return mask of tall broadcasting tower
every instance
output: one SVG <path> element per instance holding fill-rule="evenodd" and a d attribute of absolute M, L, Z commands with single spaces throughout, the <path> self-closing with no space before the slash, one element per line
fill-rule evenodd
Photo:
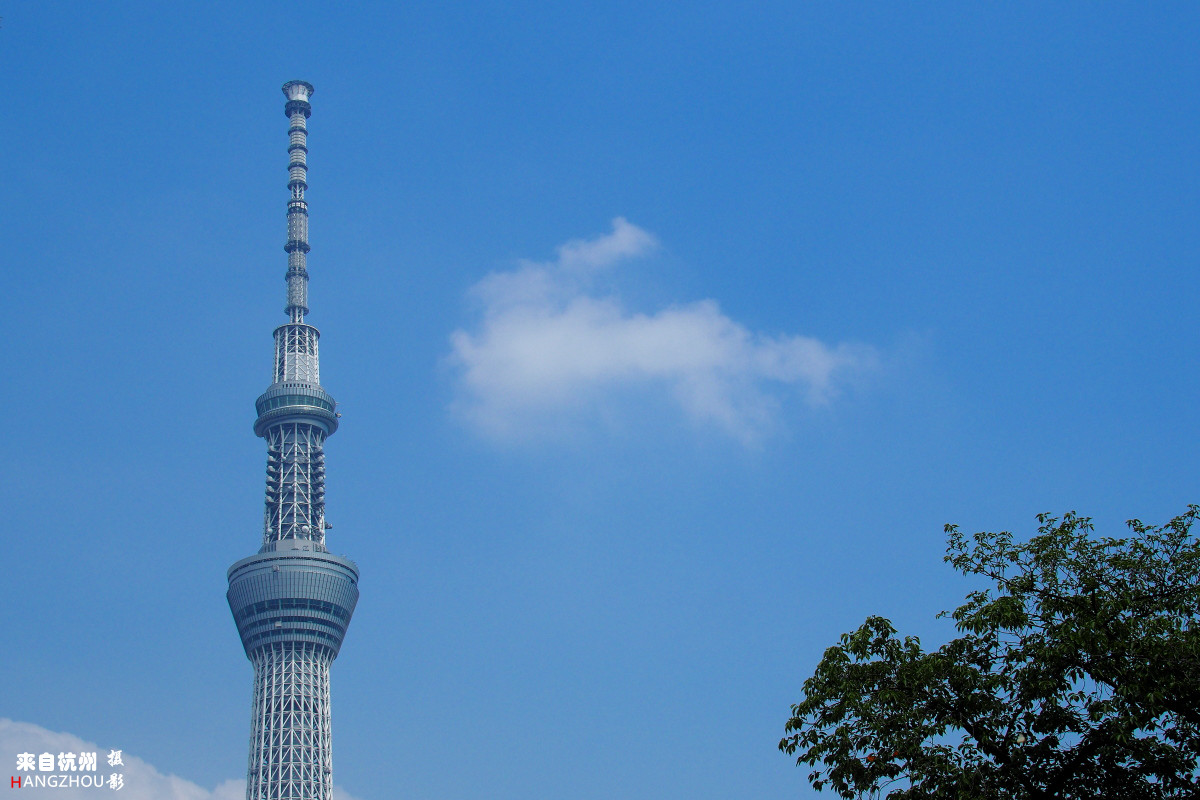
<path fill-rule="evenodd" d="M 334 400 L 319 384 L 318 330 L 303 321 L 308 308 L 306 169 L 306 126 L 313 86 L 298 80 L 283 85 L 289 121 L 289 168 L 287 304 L 288 323 L 274 329 L 274 381 L 256 401 L 255 433 L 267 441 L 265 521 L 262 547 L 257 554 L 234 563 L 229 570 L 227 598 L 247 656 L 255 668 L 252 719 L 246 800 L 332 800 L 330 665 L 337 656 L 359 595 L 357 566 L 349 559 L 330 554 L 325 546 L 324 473 L 323 442 L 339 427 Z"/>

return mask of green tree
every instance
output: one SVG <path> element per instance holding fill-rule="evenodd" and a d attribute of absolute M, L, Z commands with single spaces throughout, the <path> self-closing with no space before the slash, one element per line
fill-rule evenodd
<path fill-rule="evenodd" d="M 1020 544 L 1008 532 L 965 535 L 949 524 L 947 562 L 962 574 L 985 577 L 992 588 L 971 593 L 952 614 L 959 637 L 927 653 L 915 637 L 898 638 L 889 620 L 873 616 L 826 651 L 793 710 L 778 748 L 813 769 L 807 778 L 816 789 L 830 788 L 842 798 L 1123 798 L 1200 798 L 1200 628 L 1196 625 L 1200 593 L 1200 543 L 1190 530 L 1200 510 L 1196 505 L 1160 528 L 1131 519 L 1126 538 L 1096 538 L 1090 520 L 1070 513 L 1061 519 L 1039 514 L 1039 534 Z"/>

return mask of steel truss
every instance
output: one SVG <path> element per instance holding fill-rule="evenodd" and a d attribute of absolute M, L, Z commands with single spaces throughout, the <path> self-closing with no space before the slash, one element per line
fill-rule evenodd
<path fill-rule="evenodd" d="M 251 741 L 248 770 L 247 800 L 332 800 L 332 774 L 330 668 L 333 657 L 328 648 L 310 643 L 279 643 L 256 651 L 251 658 L 255 672 Z"/>
<path fill-rule="evenodd" d="M 316 384 L 320 383 L 319 367 L 318 330 L 310 325 L 294 323 L 282 326 L 275 331 L 274 383 L 294 381 Z"/>
<path fill-rule="evenodd" d="M 270 427 L 265 433 L 268 449 L 265 512 L 264 545 L 284 539 L 300 538 L 313 540 L 323 547 L 325 518 L 325 457 L 323 451 L 324 429 L 306 422 L 287 422 Z"/>

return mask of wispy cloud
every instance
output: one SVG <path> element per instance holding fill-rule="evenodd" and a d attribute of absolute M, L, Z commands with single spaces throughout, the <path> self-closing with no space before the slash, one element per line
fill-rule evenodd
<path fill-rule="evenodd" d="M 773 428 L 789 394 L 813 405 L 826 403 L 838 393 L 846 378 L 873 368 L 877 356 L 870 346 L 847 344 L 830 345 L 803 335 L 770 335 L 752 331 L 724 314 L 715 300 L 676 304 L 649 314 L 628 310 L 616 294 L 596 292 L 593 278 L 623 261 L 645 255 L 659 246 L 655 236 L 619 217 L 608 234 L 563 244 L 552 262 L 521 261 L 514 270 L 489 274 L 469 291 L 481 308 L 477 325 L 452 333 L 450 363 L 456 368 L 460 394 L 456 409 L 484 433 L 501 439 L 534 435 L 596 410 L 599 403 L 621 389 L 641 386 L 664 391 L 694 424 L 713 426 L 749 444 Z"/>
<path fill-rule="evenodd" d="M 0 756 L 11 759 L 14 767 L 17 754 L 26 752 L 34 754 L 51 753 L 56 756 L 60 753 L 96 752 L 99 756 L 96 773 L 79 773 L 106 777 L 113 773 L 121 773 L 124 784 L 117 794 L 106 788 L 103 796 L 112 796 L 127 800 L 244 800 L 246 789 L 244 779 L 228 780 L 210 790 L 174 775 L 164 775 L 143 760 L 128 753 L 122 752 L 123 766 L 110 767 L 105 759 L 110 749 L 118 749 L 120 745 L 101 747 L 69 733 L 51 731 L 33 724 L 0 718 Z M 21 792 L 20 797 L 52 796 L 60 800 L 86 800 L 100 796 L 95 788 L 72 787 L 49 789 L 36 787 L 27 793 Z M 339 788 L 334 787 L 334 800 L 356 800 Z M 10 770 L 9 775 L 16 776 L 32 774 Z"/>

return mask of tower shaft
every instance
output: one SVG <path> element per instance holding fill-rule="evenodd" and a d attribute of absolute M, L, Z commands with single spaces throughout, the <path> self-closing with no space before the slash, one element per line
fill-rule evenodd
<path fill-rule="evenodd" d="M 229 568 L 227 598 L 247 656 L 255 671 L 246 800 L 332 800 L 332 755 L 330 666 L 338 654 L 358 598 L 358 568 L 350 559 L 330 554 L 325 545 L 325 439 L 338 429 L 335 401 L 320 385 L 318 330 L 304 321 L 308 309 L 308 207 L 303 195 L 307 187 L 307 123 L 312 85 L 295 80 L 283 86 L 289 123 L 287 232 L 287 323 L 276 328 L 272 383 L 256 402 L 255 433 L 267 441 L 267 457 L 264 528 L 260 551 Z"/>
<path fill-rule="evenodd" d="M 247 798 L 295 797 L 300 798 L 327 798 L 332 796 L 331 718 L 329 668 L 332 660 L 325 649 L 318 646 L 285 644 L 278 647 L 260 649 L 251 659 L 255 669 L 250 760 L 247 784 Z"/>
<path fill-rule="evenodd" d="M 273 383 L 255 404 L 259 415 L 255 428 L 256 434 L 266 439 L 268 448 L 263 545 L 264 550 L 283 540 L 306 539 L 323 550 L 325 524 L 324 505 L 325 479 L 323 446 L 324 440 L 338 428 L 334 401 L 320 386 L 319 353 L 319 330 L 303 321 L 308 309 L 308 207 L 304 196 L 307 188 L 307 121 L 311 114 L 309 99 L 313 90 L 308 83 L 293 81 L 285 85 L 285 113 L 289 118 L 287 236 L 284 248 L 288 256 L 286 313 L 291 321 L 275 329 Z"/>

